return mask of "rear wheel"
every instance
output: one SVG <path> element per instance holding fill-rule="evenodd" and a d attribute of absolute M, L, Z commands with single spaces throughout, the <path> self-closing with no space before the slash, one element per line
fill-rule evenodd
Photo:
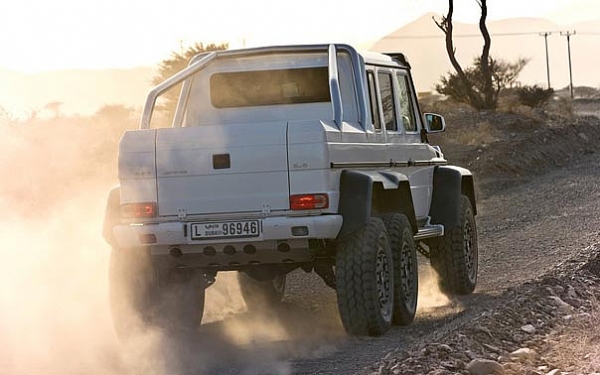
<path fill-rule="evenodd" d="M 167 272 L 160 274 L 153 268 L 148 248 L 119 249 L 113 248 L 110 259 L 109 274 L 109 289 L 110 305 L 114 327 L 119 338 L 125 340 L 141 332 L 150 327 L 157 327 L 170 330 L 193 332 L 199 325 L 203 314 L 205 291 L 203 279 L 191 270 L 179 270 Z"/>
<path fill-rule="evenodd" d="M 461 206 L 459 216 L 459 225 L 454 228 L 446 228 L 445 236 L 438 238 L 429 240 L 431 265 L 437 271 L 439 278 L 439 286 L 443 293 L 450 294 L 466 295 L 473 292 L 475 288 L 477 280 L 478 262 L 478 255 L 477 232 L 475 219 L 470 201 L 464 194 L 461 198 Z"/>
<path fill-rule="evenodd" d="M 352 334 L 377 336 L 386 332 L 391 324 L 394 307 L 394 267 L 393 258 L 384 223 L 380 218 L 371 218 L 366 225 L 338 244 L 336 256 L 336 290 L 340 315 L 346 331 Z"/>
<path fill-rule="evenodd" d="M 274 276 L 274 279 L 261 281 L 255 279 L 242 272 L 238 272 L 238 282 L 242 296 L 247 306 L 248 310 L 253 311 L 257 311 L 264 308 L 271 308 L 278 304 L 283 298 L 285 292 L 286 278 L 286 274 Z"/>
<path fill-rule="evenodd" d="M 396 213 L 391 213 L 381 216 L 384 222 L 386 227 L 393 256 L 394 272 L 394 307 L 392 324 L 397 325 L 409 325 L 414 319 L 417 307 L 418 287 L 418 268 L 416 250 L 414 241 L 412 228 L 408 219 L 404 214 Z"/>

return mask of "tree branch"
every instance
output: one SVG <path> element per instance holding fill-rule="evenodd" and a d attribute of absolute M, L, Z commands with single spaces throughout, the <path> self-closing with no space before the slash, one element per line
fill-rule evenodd
<path fill-rule="evenodd" d="M 487 107 L 493 108 L 494 94 L 489 54 L 491 46 L 491 38 L 486 25 L 487 11 L 487 0 L 476 0 L 481 8 L 481 16 L 479 22 L 479 28 L 484 40 L 484 44 L 481 57 L 481 69 L 484 81 L 484 100 Z"/>
<path fill-rule="evenodd" d="M 480 101 L 473 91 L 473 86 L 457 59 L 455 55 L 456 49 L 453 44 L 453 26 L 452 22 L 453 12 L 453 0 L 449 0 L 449 6 L 447 15 L 438 22 L 434 17 L 434 21 L 438 27 L 444 32 L 447 53 L 451 63 L 457 74 L 471 103 L 477 108 L 481 105 Z"/>

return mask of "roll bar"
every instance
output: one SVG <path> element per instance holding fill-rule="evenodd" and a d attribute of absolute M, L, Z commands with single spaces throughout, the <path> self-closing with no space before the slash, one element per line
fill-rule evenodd
<path fill-rule="evenodd" d="M 149 129 L 152 116 L 158 97 L 176 85 L 186 80 L 196 73 L 203 69 L 216 58 L 233 58 L 239 56 L 248 56 L 295 52 L 328 51 L 328 70 L 330 91 L 333 113 L 333 119 L 340 128 L 343 120 L 343 106 L 339 81 L 337 57 L 339 50 L 349 53 L 353 67 L 354 77 L 357 93 L 365 93 L 364 71 L 363 67 L 364 63 L 361 57 L 353 47 L 343 44 L 331 44 L 326 45 L 286 46 L 264 47 L 248 49 L 216 51 L 202 54 L 195 56 L 187 67 L 164 81 L 152 89 L 149 93 L 146 100 L 140 123 L 140 129 Z M 367 108 L 364 95 L 358 95 L 359 121 L 364 128 L 367 121 Z M 173 123 L 180 124 L 185 103 L 178 103 L 177 115 Z M 181 99 L 189 93 L 189 82 L 185 82 L 181 92 Z"/>
<path fill-rule="evenodd" d="M 333 110 L 334 120 L 337 125 L 341 128 L 342 121 L 343 117 L 343 107 L 341 95 L 341 91 L 339 83 L 338 69 L 337 58 L 337 53 L 335 45 L 331 44 L 328 49 L 328 69 L 330 92 Z"/>

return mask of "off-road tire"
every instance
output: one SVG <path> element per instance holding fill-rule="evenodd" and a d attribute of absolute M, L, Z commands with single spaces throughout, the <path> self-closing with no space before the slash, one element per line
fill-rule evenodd
<path fill-rule="evenodd" d="M 414 241 L 412 228 L 408 219 L 404 214 L 396 213 L 383 214 L 382 219 L 385 225 L 387 232 L 393 257 L 394 271 L 394 304 L 392 325 L 409 325 L 414 319 L 417 307 L 418 291 L 418 269 L 416 249 Z"/>
<path fill-rule="evenodd" d="M 384 223 L 380 218 L 370 218 L 364 227 L 358 230 L 346 239 L 338 243 L 336 254 L 336 286 L 338 305 L 342 322 L 347 332 L 351 334 L 376 336 L 384 334 L 390 328 L 393 312 L 394 292 L 393 257 Z"/>
<path fill-rule="evenodd" d="M 448 295 L 465 295 L 473 292 L 477 283 L 478 257 L 477 232 L 475 219 L 470 201 L 464 194 L 461 198 L 461 203 L 459 217 L 459 226 L 452 228 L 445 228 L 445 233 L 443 237 L 430 240 L 428 242 L 430 249 L 430 261 L 432 266 L 437 273 L 439 286 L 442 292 Z"/>
<path fill-rule="evenodd" d="M 285 292 L 286 280 L 286 275 L 277 275 L 274 279 L 261 281 L 255 279 L 242 272 L 238 272 L 237 278 L 241 293 L 244 300 L 249 311 L 259 311 L 263 309 L 270 309 L 277 306 L 283 298 Z"/>
<path fill-rule="evenodd" d="M 110 258 L 109 271 L 109 292 L 110 306 L 114 327 L 118 337 L 122 340 L 127 340 L 151 327 L 157 327 L 171 331 L 186 332 L 191 332 L 196 330 L 200 323 L 203 315 L 205 291 L 204 283 L 196 276 L 192 277 L 179 272 L 166 274 L 159 276 L 153 267 L 148 249 L 144 248 L 119 249 L 113 247 Z"/>

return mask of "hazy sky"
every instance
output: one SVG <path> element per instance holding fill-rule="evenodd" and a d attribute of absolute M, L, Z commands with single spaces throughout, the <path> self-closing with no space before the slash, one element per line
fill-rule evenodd
<path fill-rule="evenodd" d="M 231 47 L 289 43 L 342 42 L 365 46 L 428 12 L 444 13 L 447 8 L 447 0 L 372 0 L 361 2 L 349 0 L 217 0 L 212 2 L 177 0 L 163 1 L 117 0 L 3 0 L 0 9 L 0 67 L 26 72 L 61 69 L 86 68 L 129 67 L 155 64 L 169 56 L 170 52 L 194 42 L 229 42 Z M 543 17 L 563 25 L 600 17 L 600 0 L 488 0 L 489 19 L 494 20 L 514 17 Z M 464 22 L 477 22 L 479 12 L 476 0 L 455 0 L 455 19 Z"/>

